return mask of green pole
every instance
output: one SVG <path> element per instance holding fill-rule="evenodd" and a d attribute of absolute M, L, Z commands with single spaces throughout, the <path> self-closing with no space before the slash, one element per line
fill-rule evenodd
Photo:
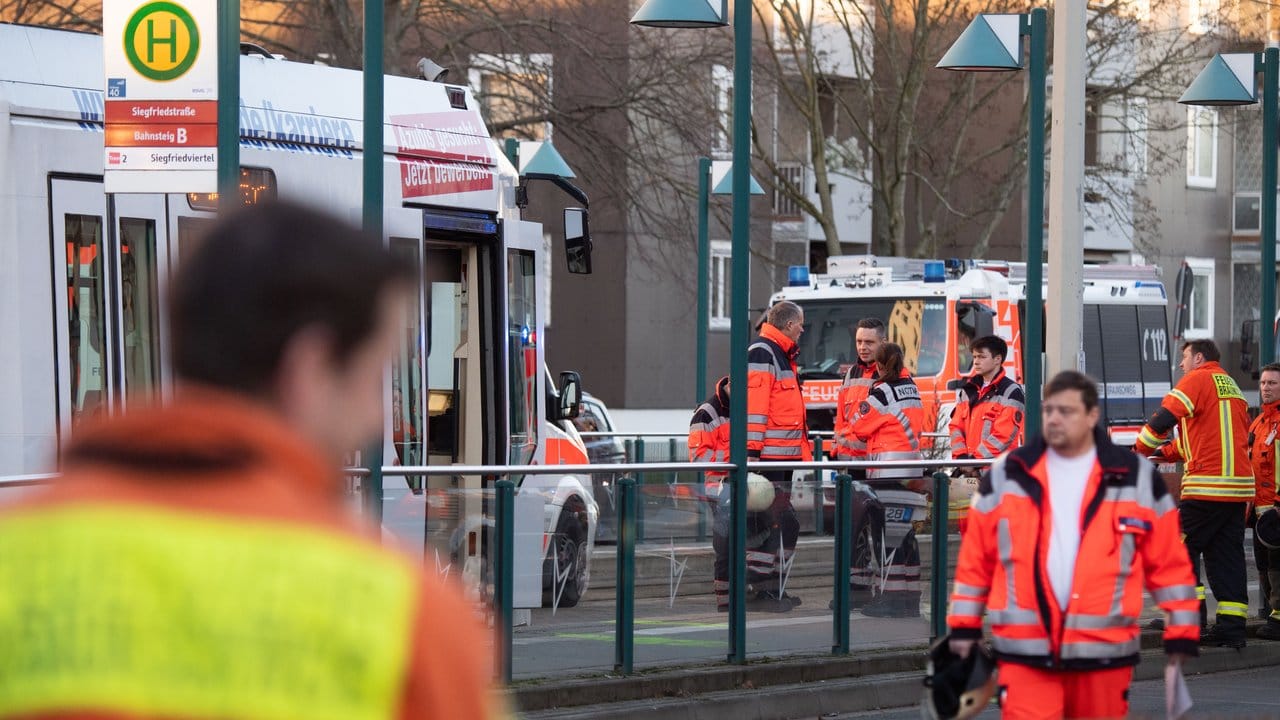
<path fill-rule="evenodd" d="M 837 489 L 835 509 L 834 576 L 833 599 L 833 634 L 832 655 L 847 655 L 850 651 L 850 570 L 854 532 L 852 506 L 852 479 L 850 475 L 842 473 L 835 477 Z"/>
<path fill-rule="evenodd" d="M 710 258 L 708 226 L 711 160 L 707 157 L 699 157 L 698 162 L 698 250 L 697 271 L 698 275 L 697 288 L 697 340 L 696 381 L 694 407 L 698 407 L 707 396 L 707 364 L 709 320 L 709 272 Z"/>
<path fill-rule="evenodd" d="M 745 560 L 747 477 L 746 416 L 746 355 L 749 339 L 748 334 L 750 219 L 750 166 L 751 57 L 753 9 L 751 0 L 734 0 L 734 91 L 732 115 L 732 165 L 734 169 L 732 187 L 732 240 L 730 261 L 732 266 L 730 314 L 730 385 L 738 399 L 730 404 L 730 459 L 735 467 L 730 473 L 732 497 L 732 527 L 730 549 L 729 661 L 740 665 L 746 662 L 746 564 Z"/>
<path fill-rule="evenodd" d="M 933 473 L 934 486 L 932 533 L 931 604 L 931 623 L 933 640 L 947 634 L 946 610 L 947 606 L 948 565 L 949 497 L 949 476 L 942 472 Z"/>
<path fill-rule="evenodd" d="M 1261 285 L 1262 289 L 1260 321 L 1260 367 L 1275 361 L 1274 327 L 1276 296 L 1275 249 L 1276 239 L 1277 153 L 1280 149 L 1277 145 L 1277 82 L 1280 78 L 1280 50 L 1268 47 L 1263 54 L 1263 155 L 1261 251 Z"/>
<path fill-rule="evenodd" d="M 383 239 L 383 200 L 384 192 L 382 175 L 384 98 L 383 30 L 384 22 L 382 2 L 367 0 L 364 5 L 363 124 L 363 190 L 362 225 L 365 232 L 374 237 Z M 378 440 L 368 451 L 370 476 L 364 495 L 366 511 L 374 524 L 381 524 L 383 505 L 383 482 L 381 468 L 383 460 L 382 431 Z"/>
<path fill-rule="evenodd" d="M 513 596 L 514 570 L 514 508 L 515 484 L 508 478 L 496 482 L 495 520 L 497 536 L 496 541 L 497 551 L 496 573 L 494 578 L 495 622 L 496 641 L 500 656 L 500 671 L 502 682 L 510 684 L 512 675 Z"/>
<path fill-rule="evenodd" d="M 634 645 L 634 578 L 635 570 L 634 555 L 636 539 L 636 481 L 629 476 L 619 481 L 619 496 L 617 521 L 618 527 L 616 555 L 615 616 L 615 671 L 629 675 L 633 669 Z"/>
<path fill-rule="evenodd" d="M 217 30 L 218 103 L 217 110 L 217 185 L 220 200 L 226 198 L 227 204 L 219 203 L 219 210 L 231 210 L 239 204 L 239 98 L 240 78 L 239 53 L 240 9 L 239 0 L 219 0 Z"/>
<path fill-rule="evenodd" d="M 1043 324 L 1044 320 L 1043 273 L 1044 180 L 1046 64 L 1046 8 L 1033 8 L 1029 14 L 1029 23 L 1024 20 L 1022 31 L 1030 36 L 1028 179 L 1026 312 L 1023 330 L 1026 336 L 1024 363 L 1024 388 L 1026 403 L 1026 438 L 1039 433 L 1041 414 Z"/>

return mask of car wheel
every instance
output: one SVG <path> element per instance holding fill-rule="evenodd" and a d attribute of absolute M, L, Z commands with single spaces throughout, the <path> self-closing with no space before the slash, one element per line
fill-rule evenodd
<path fill-rule="evenodd" d="M 883 535 L 880 529 L 873 523 L 864 523 L 859 530 L 854 542 L 851 565 L 855 569 L 864 569 L 873 578 L 881 578 L 883 571 Z"/>
<path fill-rule="evenodd" d="M 571 515 L 562 519 L 551 541 L 553 546 L 544 564 L 544 606 L 553 606 L 555 594 L 562 583 L 557 607 L 575 607 L 586 593 L 589 580 L 589 554 L 585 534 L 579 526 L 570 519 Z"/>

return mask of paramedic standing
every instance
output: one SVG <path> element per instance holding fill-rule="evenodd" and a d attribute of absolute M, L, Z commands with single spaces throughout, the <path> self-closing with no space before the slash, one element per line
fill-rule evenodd
<path fill-rule="evenodd" d="M 1003 365 L 1008 351 L 1006 340 L 992 335 L 979 338 L 970 345 L 974 372 L 965 380 L 958 392 L 957 401 L 950 423 L 951 453 L 954 459 L 993 459 L 1016 446 L 1023 428 L 1025 408 L 1025 397 L 1022 386 L 1006 376 Z"/>
<path fill-rule="evenodd" d="M 1255 474 L 1256 490 L 1254 521 L 1265 512 L 1276 512 L 1277 450 L 1280 450 L 1280 364 L 1272 363 L 1261 368 L 1259 379 L 1260 412 L 1249 428 L 1251 463 Z M 1259 541 L 1255 530 L 1253 545 L 1256 566 L 1259 572 L 1262 614 L 1268 622 L 1256 632 L 1259 639 L 1280 640 L 1280 583 L 1280 551 L 1270 550 Z"/>
<path fill-rule="evenodd" d="M 866 455 L 866 445 L 851 433 L 851 426 L 860 404 L 865 400 L 878 375 L 875 357 L 881 346 L 887 342 L 887 328 L 882 320 L 870 317 L 859 320 L 855 327 L 854 337 L 856 356 L 856 361 L 847 371 L 838 394 L 834 422 L 835 458 L 845 460 L 864 460 Z M 867 478 L 863 469 L 850 470 L 851 476 L 859 480 Z"/>
<path fill-rule="evenodd" d="M 1140 432 L 1134 450 L 1143 455 L 1156 455 L 1164 462 L 1184 462 L 1185 470 L 1180 489 L 1179 511 L 1186 548 L 1192 558 L 1200 555 L 1210 588 L 1217 602 L 1216 623 L 1202 634 L 1202 644 L 1240 648 L 1245 646 L 1245 624 L 1248 613 L 1247 582 L 1243 545 L 1247 507 L 1255 497 L 1255 480 L 1249 460 L 1247 404 L 1236 382 L 1220 367 L 1218 347 L 1209 339 L 1184 342 L 1180 366 L 1184 374 Z M 1176 426 L 1178 430 L 1176 441 L 1162 445 Z"/>
<path fill-rule="evenodd" d="M 1113 444 L 1100 424 L 1096 381 L 1080 372 L 1068 371 L 1056 375 L 1043 389 L 1043 433 L 993 463 L 972 499 L 968 528 L 962 538 L 949 614 L 951 650 L 965 656 L 982 637 L 984 610 L 990 620 L 1002 691 L 1001 704 L 1004 718 L 1126 717 L 1128 689 L 1141 646 L 1138 619 L 1143 607 L 1143 585 L 1168 616 L 1163 644 L 1171 664 L 1198 653 L 1198 610 L 1189 558 L 1179 542 L 1179 514 L 1160 474 L 1148 460 Z"/>

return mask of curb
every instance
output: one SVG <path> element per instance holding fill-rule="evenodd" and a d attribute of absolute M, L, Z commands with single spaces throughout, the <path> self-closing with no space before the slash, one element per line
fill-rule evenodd
<path fill-rule="evenodd" d="M 775 720 L 916 705 L 921 697 L 925 650 L 921 647 L 847 657 L 798 657 L 739 666 L 723 665 L 654 672 L 623 677 L 603 677 L 535 684 L 509 690 L 509 700 L 527 720 L 546 718 L 581 720 L 632 718 L 639 720 L 697 720 L 732 717 L 736 720 Z M 1187 674 L 1206 674 L 1280 664 L 1280 642 L 1255 641 L 1243 649 L 1201 648 L 1201 656 L 1187 663 Z M 1135 670 L 1135 680 L 1163 678 L 1164 657 L 1158 632 L 1144 632 L 1142 660 Z"/>

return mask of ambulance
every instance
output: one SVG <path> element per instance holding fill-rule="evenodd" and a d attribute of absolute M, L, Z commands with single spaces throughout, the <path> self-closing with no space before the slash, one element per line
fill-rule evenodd
<path fill-rule="evenodd" d="M 197 193 L 106 194 L 104 186 L 104 83 L 102 38 L 96 35 L 0 23 L 0 364 L 0 477 L 55 471 L 59 452 L 85 420 L 173 393 L 164 301 L 177 264 L 200 243 L 221 199 Z M 524 181 L 487 131 L 476 99 L 466 87 L 388 75 L 383 123 L 384 225 L 389 249 L 416 272 L 420 285 L 407 314 L 400 354 L 387 376 L 386 465 L 585 464 L 586 450 L 570 423 L 582 391 L 576 373 L 563 373 L 558 390 L 544 369 L 547 268 L 543 227 L 520 217 Z M 291 62 L 262 53 L 240 56 L 240 195 L 246 204 L 282 197 L 310 204 L 360 223 L 362 202 L 362 75 L 355 71 Z M 462 570 L 477 587 L 483 587 L 492 518 L 491 480 L 459 475 L 423 478 L 386 477 L 384 519 L 405 543 Z M 568 607 L 586 592 L 599 512 L 588 477 L 565 473 L 514 478 L 538 506 L 530 574 L 542 576 L 542 596 Z M 571 266 L 589 265 L 586 210 L 566 209 Z"/>

